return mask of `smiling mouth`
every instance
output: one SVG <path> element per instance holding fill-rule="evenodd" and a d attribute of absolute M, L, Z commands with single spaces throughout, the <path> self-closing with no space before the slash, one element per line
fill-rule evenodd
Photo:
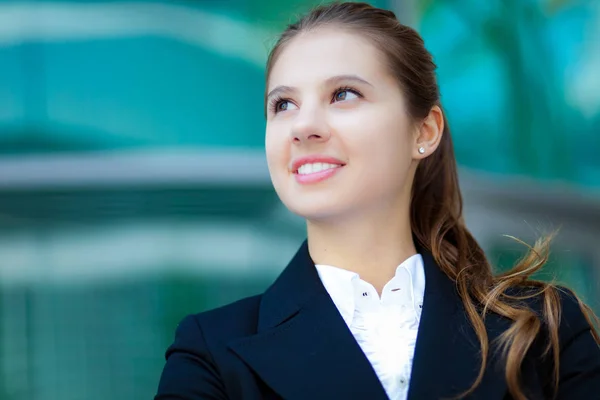
<path fill-rule="evenodd" d="M 318 163 L 310 163 L 304 164 L 298 168 L 298 170 L 293 172 L 298 175 L 308 175 L 317 173 L 342 167 L 344 165 L 342 164 L 321 163 L 317 162 Z"/>

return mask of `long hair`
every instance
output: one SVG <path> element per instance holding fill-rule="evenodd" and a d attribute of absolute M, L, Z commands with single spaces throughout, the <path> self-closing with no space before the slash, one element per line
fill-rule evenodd
<path fill-rule="evenodd" d="M 448 277 L 454 281 L 469 319 L 477 335 L 481 350 L 481 363 L 478 375 L 470 388 L 456 397 L 463 397 L 470 393 L 481 383 L 491 349 L 484 323 L 485 313 L 492 312 L 512 320 L 512 326 L 500 336 L 497 344 L 505 363 L 505 376 L 509 391 L 515 399 L 526 399 L 519 381 L 519 372 L 526 353 L 543 329 L 549 339 L 544 354 L 552 354 L 555 392 L 558 388 L 559 360 L 559 340 L 558 333 L 561 316 L 559 288 L 552 284 L 534 280 L 529 277 L 546 263 L 549 253 L 549 245 L 553 235 L 539 239 L 533 246 L 528 246 L 528 253 L 509 271 L 495 276 L 483 250 L 465 226 L 462 213 L 463 204 L 458 182 L 457 166 L 449 127 L 444 116 L 445 126 L 440 144 L 434 153 L 419 163 L 413 183 L 410 209 L 411 227 L 414 236 L 421 246 L 430 251 L 439 266 Z M 400 23 L 393 12 L 377 8 L 365 3 L 341 3 L 337 2 L 316 8 L 284 31 L 270 53 L 267 64 L 267 81 L 272 67 L 284 48 L 294 37 L 305 32 L 325 27 L 339 28 L 368 38 L 385 56 L 390 69 L 407 98 L 407 111 L 414 121 L 424 120 L 434 105 L 440 106 L 440 95 L 432 55 L 428 52 L 420 35 L 413 29 Z M 577 299 L 590 325 L 595 340 L 600 343 L 600 337 L 591 320 L 598 320 L 589 307 Z M 542 313 L 537 313 L 523 301 L 535 297 L 541 299 Z M 524 288 L 516 297 L 514 289 Z"/>

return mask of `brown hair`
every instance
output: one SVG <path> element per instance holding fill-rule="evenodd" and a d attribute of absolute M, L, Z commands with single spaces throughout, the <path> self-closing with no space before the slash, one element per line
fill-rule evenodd
<path fill-rule="evenodd" d="M 488 360 L 490 346 L 483 319 L 488 311 L 512 319 L 513 324 L 499 339 L 498 344 L 506 363 L 506 379 L 510 393 L 516 399 L 526 399 L 519 381 L 519 371 L 525 355 L 542 328 L 546 329 L 549 341 L 544 354 L 551 352 L 554 364 L 553 373 L 555 391 L 558 387 L 560 303 L 559 287 L 529 278 L 547 262 L 552 235 L 537 241 L 534 246 L 528 246 L 529 252 L 509 271 L 495 277 L 482 249 L 467 229 L 462 216 L 462 198 L 459 188 L 456 162 L 448 123 L 444 117 L 445 126 L 440 145 L 434 153 L 419 163 L 414 180 L 410 213 L 413 234 L 423 247 L 431 251 L 435 260 L 446 275 L 454 281 L 467 313 L 479 340 L 482 360 L 478 375 L 472 386 L 458 397 L 466 396 L 478 386 L 482 379 Z M 286 45 L 299 34 L 326 26 L 335 26 L 367 37 L 386 56 L 390 68 L 407 98 L 408 112 L 415 121 L 424 119 L 434 105 L 440 106 L 440 95 L 435 72 L 436 66 L 421 37 L 415 30 L 400 23 L 393 12 L 377 8 L 365 3 L 341 3 L 337 2 L 317 8 L 284 31 L 272 50 L 267 63 L 267 80 L 272 67 Z M 597 319 L 590 308 L 577 299 L 592 329 L 595 340 L 600 343 L 600 337 L 590 319 Z M 523 305 L 521 301 L 540 296 L 542 310 L 540 316 L 531 308 Z M 516 297 L 513 288 L 526 288 Z"/>

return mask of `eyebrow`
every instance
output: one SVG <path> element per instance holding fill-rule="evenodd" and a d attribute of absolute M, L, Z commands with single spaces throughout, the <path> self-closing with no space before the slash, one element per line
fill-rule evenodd
<path fill-rule="evenodd" d="M 324 85 L 332 85 L 337 83 L 346 82 L 352 82 L 360 84 L 364 84 L 370 86 L 374 86 L 364 79 L 356 75 L 347 74 L 345 75 L 339 75 L 331 77 L 325 80 Z M 270 91 L 267 95 L 265 99 L 267 100 L 275 95 L 283 93 L 292 93 L 298 90 L 292 86 L 279 85 Z"/>

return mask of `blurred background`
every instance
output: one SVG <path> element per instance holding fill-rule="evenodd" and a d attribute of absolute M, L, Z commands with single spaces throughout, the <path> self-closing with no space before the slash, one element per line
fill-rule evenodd
<path fill-rule="evenodd" d="M 284 267 L 304 237 L 304 224 L 285 210 L 272 190 L 264 158 L 263 86 L 265 58 L 278 33 L 295 16 L 321 1 L 302 0 L 92 1 L 0 1 L 0 400 L 152 399 L 177 322 L 186 315 L 263 291 Z M 378 0 L 370 3 L 394 10 L 403 22 L 418 29 L 436 58 L 444 103 L 453 132 L 466 205 L 466 221 L 499 270 L 509 267 L 522 253 L 524 247 L 501 235 L 513 235 L 531 243 L 542 233 L 561 227 L 551 262 L 542 279 L 556 279 L 577 291 L 599 313 L 600 307 L 600 2 L 593 0 Z"/>

